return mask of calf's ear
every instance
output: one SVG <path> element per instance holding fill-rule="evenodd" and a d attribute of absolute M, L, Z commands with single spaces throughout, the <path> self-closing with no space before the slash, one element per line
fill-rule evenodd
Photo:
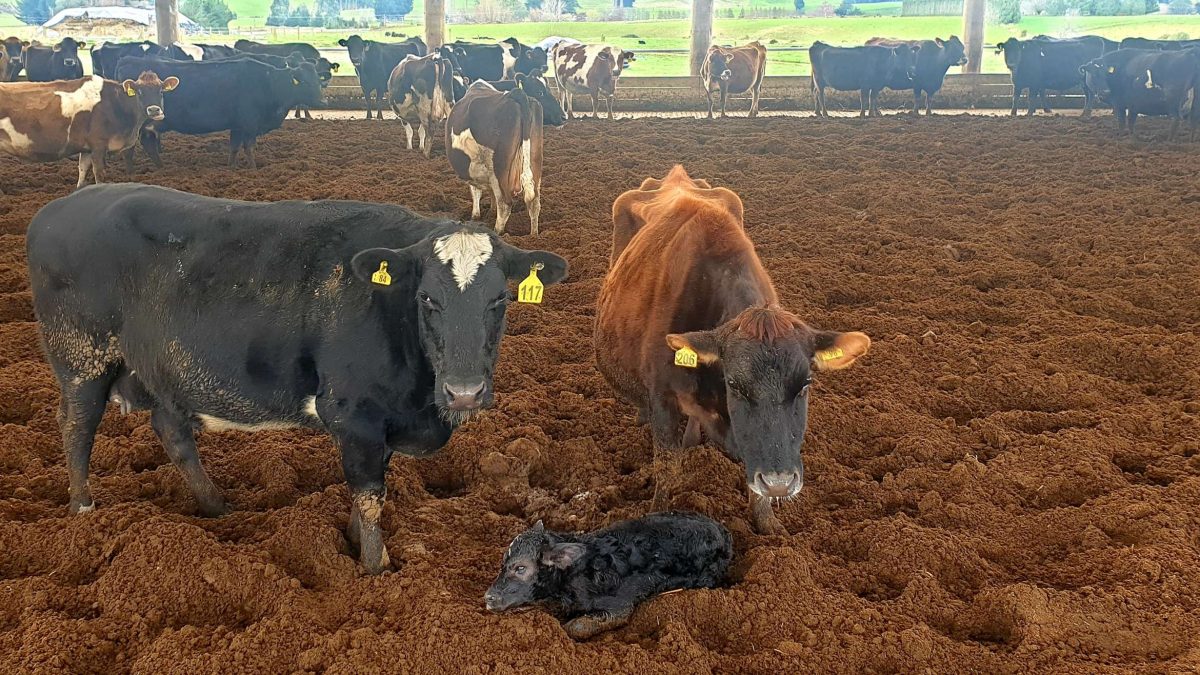
<path fill-rule="evenodd" d="M 551 252 L 538 250 L 528 251 L 511 246 L 507 244 L 502 244 L 502 257 L 499 262 L 506 277 L 515 280 L 524 279 L 535 266 L 542 265 L 538 272 L 538 278 L 545 285 L 550 285 L 558 283 L 568 275 L 569 265 L 565 259 Z"/>
<path fill-rule="evenodd" d="M 401 286 L 412 286 L 399 282 L 404 278 L 414 275 L 418 268 L 417 257 L 410 248 L 403 249 L 374 248 L 361 251 L 352 258 L 351 267 L 355 276 L 361 280 L 369 283 L 373 289 L 386 292 Z"/>
<path fill-rule="evenodd" d="M 335 72 L 339 70 L 340 68 L 340 64 L 338 63 L 331 63 L 330 65 L 330 69 Z"/>
<path fill-rule="evenodd" d="M 172 76 L 164 80 L 162 88 L 164 92 L 168 92 L 173 90 L 178 87 L 179 82 L 179 78 Z"/>
<path fill-rule="evenodd" d="M 82 41 L 77 43 L 77 48 L 82 49 L 86 48 L 87 43 L 84 41 Z"/>
<path fill-rule="evenodd" d="M 585 548 L 582 544 L 574 543 L 564 543 L 553 545 L 542 553 L 541 561 L 543 565 L 551 566 L 564 570 L 572 566 L 582 558 L 585 552 Z"/>
<path fill-rule="evenodd" d="M 339 39 L 338 42 L 339 45 L 344 47 L 347 46 L 347 40 L 345 39 Z"/>
<path fill-rule="evenodd" d="M 859 332 L 818 331 L 814 336 L 813 344 L 814 352 L 812 359 L 813 366 L 818 370 L 836 370 L 848 367 L 858 358 L 867 352 L 871 343 L 870 339 L 866 334 Z"/>
<path fill-rule="evenodd" d="M 696 353 L 698 362 L 705 365 L 714 363 L 720 359 L 720 339 L 716 331 L 695 331 L 686 333 L 666 335 L 666 343 L 672 350 L 677 352 L 686 348 Z"/>

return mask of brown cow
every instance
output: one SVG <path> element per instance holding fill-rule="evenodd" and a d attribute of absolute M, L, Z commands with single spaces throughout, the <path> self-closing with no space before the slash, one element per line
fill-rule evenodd
<path fill-rule="evenodd" d="M 97 183 L 104 181 L 106 151 L 121 152 L 133 146 L 145 121 L 164 119 L 163 92 L 173 90 L 178 84 L 178 78 L 170 77 L 162 82 L 154 72 L 143 72 L 137 80 L 126 80 L 120 83 L 94 76 L 73 80 L 39 83 L 20 82 L 0 84 L 0 151 L 28 160 L 49 161 L 79 154 L 78 187 L 83 187 L 90 167 Z"/>
<path fill-rule="evenodd" d="M 639 407 L 642 419 L 649 422 L 656 450 L 697 445 L 702 433 L 744 464 L 754 525 L 760 533 L 786 533 L 772 510 L 772 501 L 796 496 L 803 484 L 802 444 L 807 423 L 808 397 L 812 371 L 846 368 L 869 349 L 870 339 L 860 332 L 840 333 L 813 329 L 781 306 L 770 279 L 743 228 L 741 200 L 732 191 L 692 179 L 678 165 L 661 181 L 645 181 L 642 189 L 626 192 L 613 205 L 614 238 L 613 263 L 599 293 L 594 344 L 599 368 L 619 397 Z"/>
<path fill-rule="evenodd" d="M 707 97 L 709 106 L 708 119 L 712 119 L 714 110 L 713 91 L 720 89 L 721 117 L 726 117 L 726 109 L 727 97 L 731 94 L 742 94 L 749 91 L 752 99 L 749 117 L 756 117 L 759 111 L 761 88 L 765 71 L 767 50 L 761 43 L 755 41 L 743 46 L 727 48 L 714 45 L 710 47 L 701 68 L 700 83 Z"/>
<path fill-rule="evenodd" d="M 616 83 L 627 64 L 635 60 L 635 54 L 610 45 L 589 45 L 560 43 L 553 51 L 553 65 L 556 82 L 562 97 L 562 103 L 569 119 L 573 119 L 573 95 L 578 94 L 587 94 L 591 96 L 593 107 L 592 116 L 598 118 L 598 101 L 601 96 L 605 97 L 609 120 L 613 119 L 613 103 Z"/>
<path fill-rule="evenodd" d="M 440 51 L 423 57 L 408 55 L 393 70 L 389 78 L 388 95 L 392 109 L 401 120 L 406 134 L 408 149 L 413 149 L 413 123 L 417 123 L 419 136 L 419 147 L 427 158 L 431 156 L 433 124 L 445 121 L 454 103 L 454 75 L 452 62 Z"/>
<path fill-rule="evenodd" d="M 446 123 L 446 145 L 449 162 L 459 178 L 469 183 L 473 201 L 471 219 L 480 218 L 481 199 L 485 188 L 492 190 L 496 214 L 496 232 L 503 235 L 515 197 L 522 196 L 530 216 L 531 234 L 538 234 L 540 206 L 540 186 L 542 174 L 542 125 L 543 113 L 540 103 L 526 94 L 523 88 L 526 76 L 517 74 L 517 89 L 501 93 L 485 81 L 477 81 L 467 88 L 465 95 L 453 107 Z"/>
<path fill-rule="evenodd" d="M 25 66 L 25 50 L 31 44 L 27 41 L 23 41 L 19 38 L 10 36 L 2 41 L 0 45 L 7 57 L 6 67 L 0 71 L 0 82 L 9 81 L 15 81 L 17 77 Z"/>

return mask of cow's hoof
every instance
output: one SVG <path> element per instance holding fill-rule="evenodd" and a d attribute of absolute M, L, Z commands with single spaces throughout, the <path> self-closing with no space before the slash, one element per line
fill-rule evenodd
<path fill-rule="evenodd" d="M 575 618 L 564 624 L 564 630 L 572 639 L 581 641 L 589 639 L 599 634 L 614 629 L 628 622 L 628 613 L 621 616 L 612 616 L 604 613 L 593 615 L 587 615 Z"/>
<path fill-rule="evenodd" d="M 227 515 L 231 511 L 223 499 L 205 500 L 200 502 L 198 506 L 198 511 L 203 517 L 210 518 L 215 518 Z"/>
<path fill-rule="evenodd" d="M 385 546 L 380 541 L 378 547 L 367 545 L 365 541 L 360 551 L 360 559 L 365 571 L 369 575 L 378 575 L 386 571 L 392 570 L 390 557 Z"/>
<path fill-rule="evenodd" d="M 69 512 L 73 515 L 90 513 L 95 510 L 95 504 L 90 499 L 86 504 L 74 501 L 71 502 L 69 508 Z"/>

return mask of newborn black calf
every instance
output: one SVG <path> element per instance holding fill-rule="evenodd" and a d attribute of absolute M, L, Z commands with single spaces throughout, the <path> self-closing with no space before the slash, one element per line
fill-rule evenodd
<path fill-rule="evenodd" d="M 654 595 L 675 589 L 715 587 L 724 577 L 732 557 L 732 540 L 728 531 L 715 520 L 690 512 L 667 512 L 648 515 L 640 519 L 624 521 L 593 533 L 572 534 L 546 531 L 541 521 L 515 538 L 505 554 L 500 573 L 485 595 L 487 609 L 498 612 L 533 603 L 556 605 L 561 615 L 571 619 L 565 627 L 569 636 L 582 640 L 625 623 L 638 603 Z"/>

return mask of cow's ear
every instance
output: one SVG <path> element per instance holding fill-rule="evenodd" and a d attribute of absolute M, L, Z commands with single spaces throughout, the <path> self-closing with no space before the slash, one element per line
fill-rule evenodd
<path fill-rule="evenodd" d="M 77 48 L 81 49 L 86 48 L 87 43 L 84 41 L 82 41 L 77 43 Z"/>
<path fill-rule="evenodd" d="M 134 87 L 134 80 L 127 79 L 120 83 L 127 96 L 132 97 L 137 95 L 136 89 Z"/>
<path fill-rule="evenodd" d="M 814 336 L 813 342 L 814 352 L 812 359 L 813 366 L 818 370 L 834 370 L 846 368 L 868 351 L 871 343 L 870 339 L 865 333 L 857 332 L 817 331 Z"/>
<path fill-rule="evenodd" d="M 538 279 L 546 286 L 558 283 L 564 279 L 568 273 L 569 265 L 565 259 L 551 252 L 538 250 L 528 251 L 511 246 L 507 244 L 502 244 L 500 264 L 505 275 L 508 279 L 523 279 L 528 276 L 531 269 L 538 269 Z"/>
<path fill-rule="evenodd" d="M 345 39 L 339 39 L 338 42 L 339 45 L 344 47 L 347 46 L 347 40 Z"/>
<path fill-rule="evenodd" d="M 61 51 L 61 46 L 58 44 L 56 44 L 52 46 L 52 52 L 56 53 Z"/>
<path fill-rule="evenodd" d="M 330 65 L 330 69 L 335 72 L 339 70 L 340 68 L 340 64 L 338 63 L 331 63 Z"/>
<path fill-rule="evenodd" d="M 20 43 L 22 47 L 28 47 L 32 44 L 31 43 L 30 41 L 23 41 Z"/>
<path fill-rule="evenodd" d="M 586 550 L 582 544 L 576 543 L 562 543 L 553 545 L 542 553 L 541 561 L 543 565 L 550 566 L 565 570 L 573 565 L 582 558 Z"/>
<path fill-rule="evenodd" d="M 399 284 L 400 279 L 415 272 L 418 258 L 409 247 L 405 249 L 371 248 L 361 251 L 352 258 L 351 267 L 355 276 L 361 280 L 370 283 L 374 290 L 387 291 L 407 284 Z"/>
<path fill-rule="evenodd" d="M 694 367 L 698 364 L 711 364 L 717 362 L 720 358 L 720 337 L 716 331 L 694 331 L 686 333 L 675 333 L 666 335 L 666 343 L 673 351 L 677 352 L 676 363 L 685 367 Z M 685 357 L 681 359 L 680 351 L 687 349 L 696 355 L 696 361 L 690 361 Z"/>
<path fill-rule="evenodd" d="M 164 80 L 162 88 L 164 92 L 168 92 L 176 89 L 179 84 L 179 78 L 172 76 Z"/>
<path fill-rule="evenodd" d="M 934 40 L 935 44 L 939 47 L 945 47 L 945 42 L 940 38 L 936 38 L 935 36 Z"/>

